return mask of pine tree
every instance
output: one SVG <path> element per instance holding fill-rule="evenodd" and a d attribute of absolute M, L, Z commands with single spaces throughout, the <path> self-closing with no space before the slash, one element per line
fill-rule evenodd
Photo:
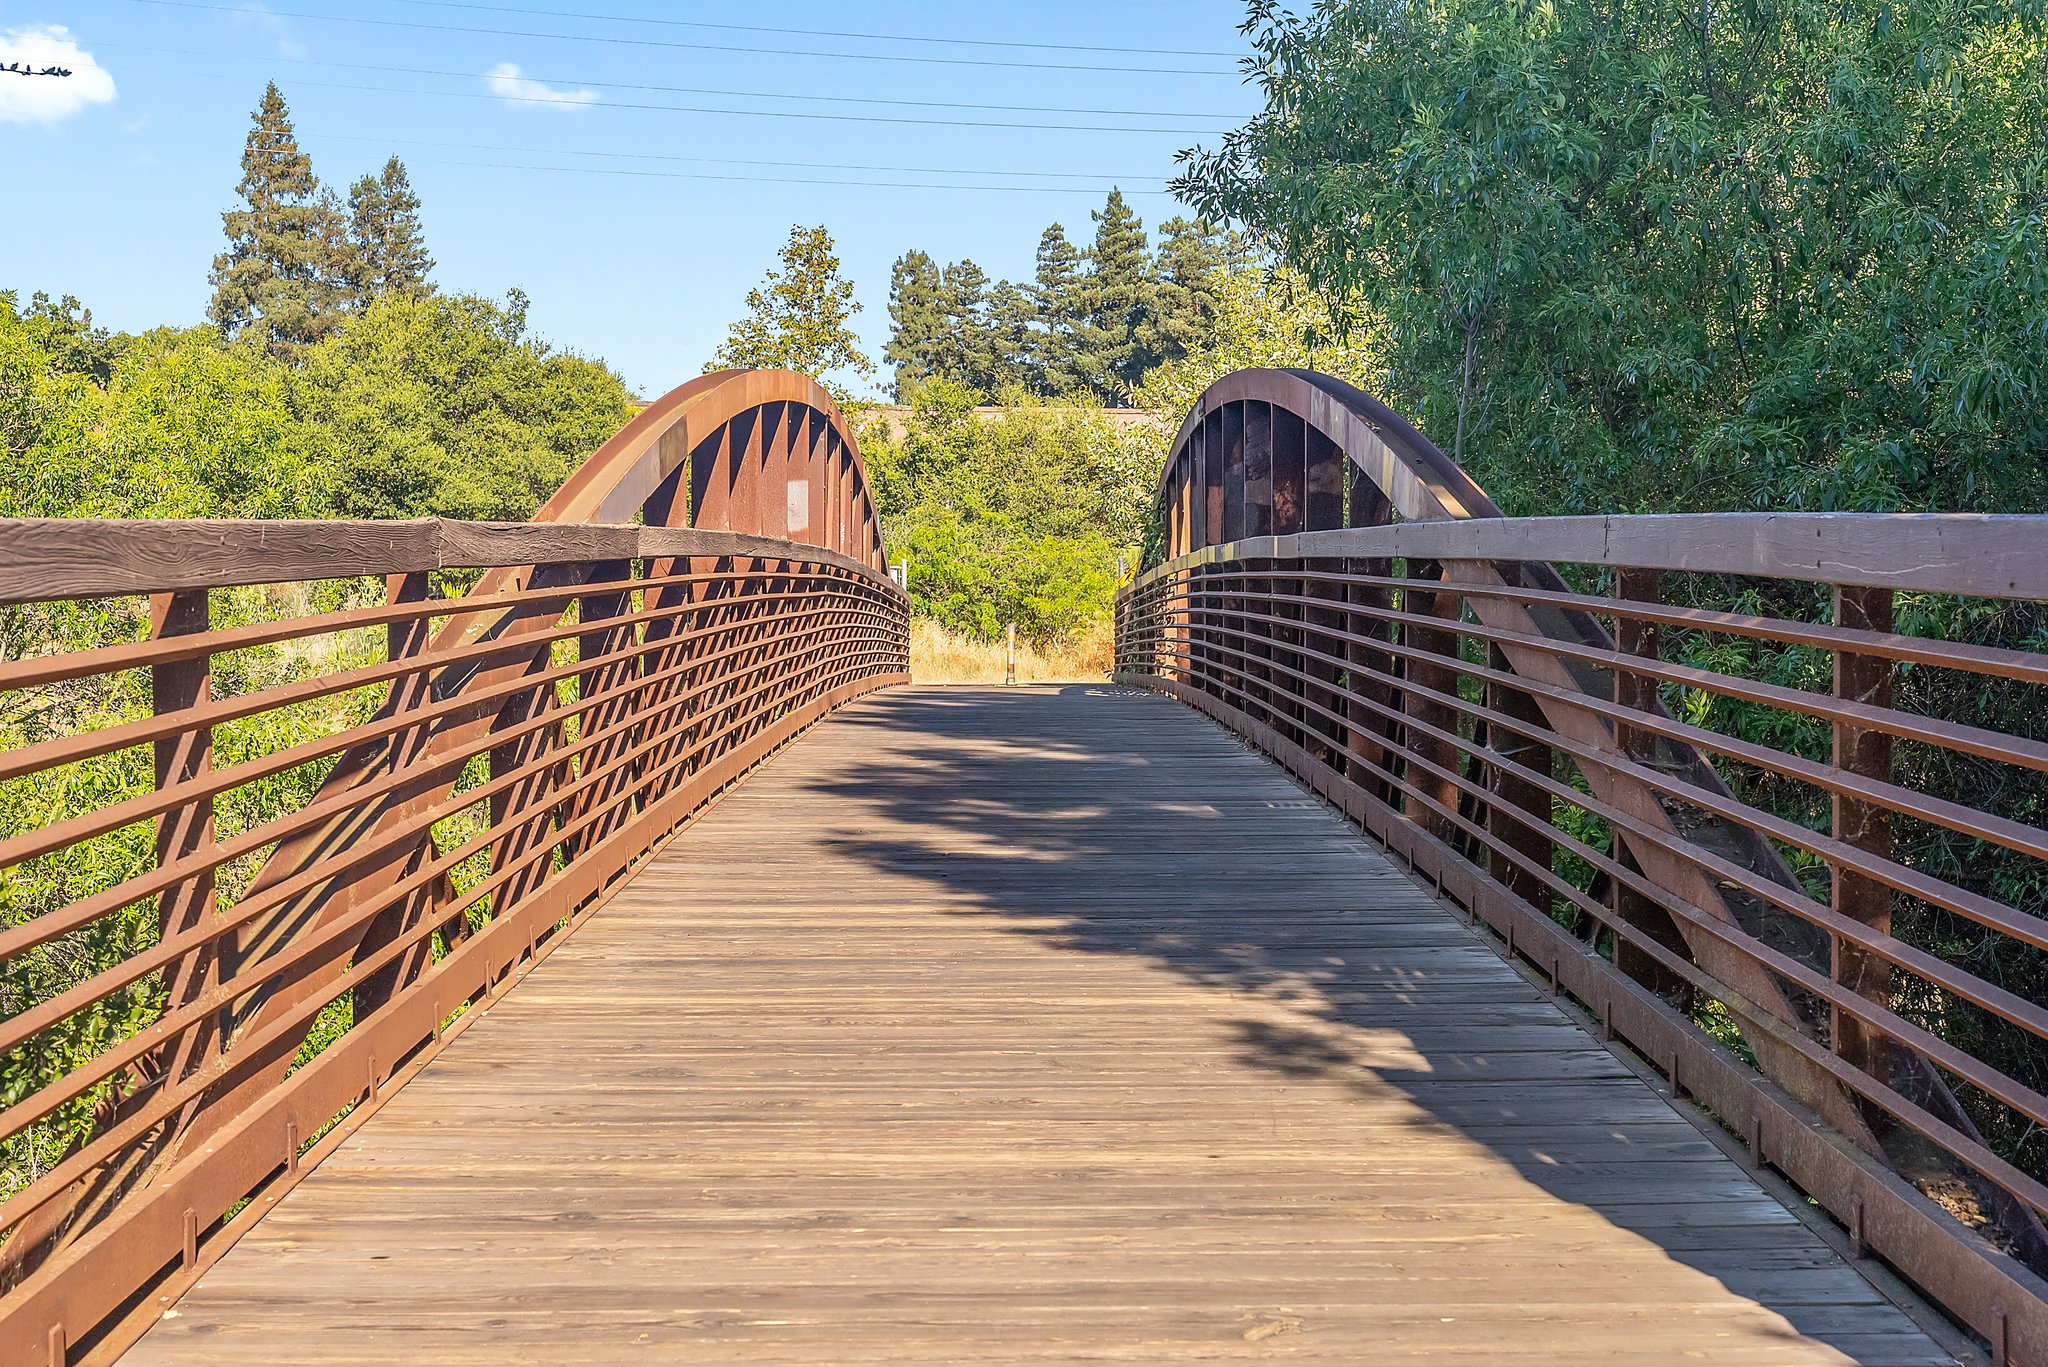
<path fill-rule="evenodd" d="M 349 262 L 354 289 L 359 305 L 383 294 L 419 295 L 430 291 L 427 278 L 435 263 L 426 251 L 420 217 L 421 202 L 411 188 L 403 163 L 392 155 L 377 178 L 365 174 L 351 186 L 348 201 Z"/>
<path fill-rule="evenodd" d="M 1051 397 L 1070 393 L 1084 387 L 1077 365 L 1081 257 L 1058 222 L 1045 229 L 1037 250 L 1035 280 L 1030 292 L 1033 315 L 1033 344 L 1027 358 L 1034 386 L 1038 393 Z"/>
<path fill-rule="evenodd" d="M 989 282 L 985 271 L 970 259 L 949 264 L 941 274 L 940 301 L 946 332 L 945 360 L 938 373 L 987 395 L 996 387 L 990 380 L 998 365 L 997 349 L 989 318 Z"/>
<path fill-rule="evenodd" d="M 932 376 L 943 359 L 945 327 L 940 298 L 941 272 L 930 256 L 915 249 L 898 258 L 892 268 L 889 309 L 893 335 L 884 351 L 884 360 L 893 367 L 893 394 L 898 403 L 907 403 L 918 384 Z"/>
<path fill-rule="evenodd" d="M 1003 280 L 990 292 L 988 310 L 988 329 L 995 361 L 990 370 L 986 392 L 993 395 L 1007 385 L 1018 384 L 1035 393 L 1043 393 L 1043 380 L 1034 355 L 1037 342 L 1034 301 L 1029 288 Z"/>
<path fill-rule="evenodd" d="M 788 369 L 811 375 L 843 399 L 847 392 L 825 378 L 835 371 L 849 371 L 864 377 L 874 370 L 848 323 L 860 309 L 852 284 L 839 274 L 840 264 L 832 239 L 824 226 L 809 228 L 796 225 L 779 253 L 780 269 L 771 268 L 762 284 L 747 294 L 748 316 L 733 324 L 708 368 Z"/>
<path fill-rule="evenodd" d="M 215 290 L 207 316 L 231 336 L 253 328 L 260 331 L 272 351 L 288 358 L 339 328 L 348 291 L 345 234 L 335 197 L 322 193 L 308 157 L 298 147 L 286 103 L 272 82 L 255 112 L 242 159 L 242 178 L 236 190 L 245 206 L 222 214 L 230 247 L 215 258 L 209 280 Z"/>
<path fill-rule="evenodd" d="M 1211 333 L 1216 312 L 1215 281 L 1226 267 L 1228 242 L 1208 221 L 1176 217 L 1161 226 L 1153 304 L 1138 335 L 1141 347 L 1153 364 L 1178 360 L 1200 347 Z"/>
<path fill-rule="evenodd" d="M 1154 292 L 1145 231 L 1117 188 L 1111 191 L 1103 210 L 1092 214 L 1097 230 L 1079 292 L 1081 323 L 1080 371 L 1084 380 L 1104 403 L 1119 406 L 1154 361 L 1141 340 L 1141 332 L 1148 327 Z"/>

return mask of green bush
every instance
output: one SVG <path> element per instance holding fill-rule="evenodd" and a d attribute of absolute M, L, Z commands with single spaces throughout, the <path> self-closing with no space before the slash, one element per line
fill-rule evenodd
<path fill-rule="evenodd" d="M 432 515 L 488 520 L 523 520 L 560 486 L 582 458 L 612 436 L 631 414 L 622 380 L 599 363 L 556 351 L 525 334 L 525 301 L 516 292 L 505 307 L 475 296 L 383 296 L 340 333 L 308 349 L 291 385 L 293 408 L 324 468 L 330 472 L 328 507 L 337 516 L 387 518 Z"/>
<path fill-rule="evenodd" d="M 1136 561 L 1157 468 L 1151 445 L 1121 436 L 1100 417 L 1085 411 L 1048 408 L 1019 393 L 1005 393 L 999 409 L 976 411 L 982 395 L 955 382 L 933 379 L 917 390 L 902 440 L 875 423 L 863 435 L 862 444 L 891 555 L 906 560 L 914 611 L 981 640 L 991 639 L 1013 623 L 1022 637 L 1041 643 L 1057 641 L 1107 619 L 1120 563 Z"/>

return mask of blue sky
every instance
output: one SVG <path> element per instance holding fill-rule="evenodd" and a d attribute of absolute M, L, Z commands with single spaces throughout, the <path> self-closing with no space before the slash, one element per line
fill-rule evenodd
<path fill-rule="evenodd" d="M 0 0 L 0 58 L 59 59 L 77 73 L 66 81 L 1 74 L 0 174 L 13 192 L 0 219 L 0 288 L 76 294 L 104 325 L 122 329 L 201 321 L 250 114 L 267 79 L 281 85 L 317 174 L 340 189 L 396 152 L 418 189 L 441 287 L 497 295 L 516 285 L 531 294 L 533 326 L 555 344 L 606 359 L 641 393 L 657 393 L 699 372 L 794 222 L 827 224 L 865 309 L 855 322 L 877 360 L 886 335 L 888 266 L 906 248 L 977 261 L 995 277 L 1028 276 L 1040 229 L 1056 219 L 1081 240 L 1110 185 L 1120 185 L 1150 229 L 1180 208 L 1163 190 L 1178 148 L 1214 141 L 1258 106 L 1237 70 L 1239 0 L 1021 0 L 991 7 L 904 0 L 764 6 L 634 0 Z"/>

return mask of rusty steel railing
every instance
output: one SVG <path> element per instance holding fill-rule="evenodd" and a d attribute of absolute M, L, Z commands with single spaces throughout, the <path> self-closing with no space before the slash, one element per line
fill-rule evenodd
<path fill-rule="evenodd" d="M 107 1359 L 495 995 L 547 954 L 651 852 L 770 753 L 842 703 L 907 677 L 907 598 L 890 578 L 858 453 L 829 397 L 800 375 L 746 372 L 707 376 L 658 401 L 594 455 L 530 524 L 0 522 L 0 609 L 134 637 L 0 662 L 0 700 L 32 735 L 0 757 L 0 830 L 4 1201 L 0 1201 L 0 1362 L 43 1365 Z"/>
<path fill-rule="evenodd" d="M 1181 427 L 1159 489 L 1164 558 L 1118 596 L 1117 677 L 1186 700 L 1266 751 L 1495 931 L 1503 947 L 1718 1118 L 1756 1165 L 1768 1165 L 1834 1215 L 1854 1253 L 1880 1256 L 1989 1343 L 1998 1362 L 2048 1362 L 2048 1095 L 2048 835 L 2037 825 L 2048 808 L 2047 517 L 1734 515 L 1508 519 L 1427 439 L 1360 390 L 1309 372 L 1245 371 L 1213 386 Z"/>

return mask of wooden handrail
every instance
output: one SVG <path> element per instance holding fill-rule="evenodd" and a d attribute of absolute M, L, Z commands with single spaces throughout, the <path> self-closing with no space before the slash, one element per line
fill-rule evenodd
<path fill-rule="evenodd" d="M 190 519 L 186 520 L 0 519 L 0 602 L 54 601 L 458 569 L 478 569 L 662 557 L 776 556 L 793 543 L 728 531 L 619 524 L 475 522 L 438 518 L 399 521 Z M 887 574 L 850 555 L 808 545 L 806 557 L 881 581 Z"/>
<path fill-rule="evenodd" d="M 1577 564 L 1802 580 L 1934 594 L 2028 600 L 2048 600 L 2048 514 L 1904 514 L 1736 512 L 1725 513 L 1438 519 L 1245 538 L 1186 552 L 1159 568 L 1168 570 L 1226 561 L 1309 558 L 1417 558 Z"/>

